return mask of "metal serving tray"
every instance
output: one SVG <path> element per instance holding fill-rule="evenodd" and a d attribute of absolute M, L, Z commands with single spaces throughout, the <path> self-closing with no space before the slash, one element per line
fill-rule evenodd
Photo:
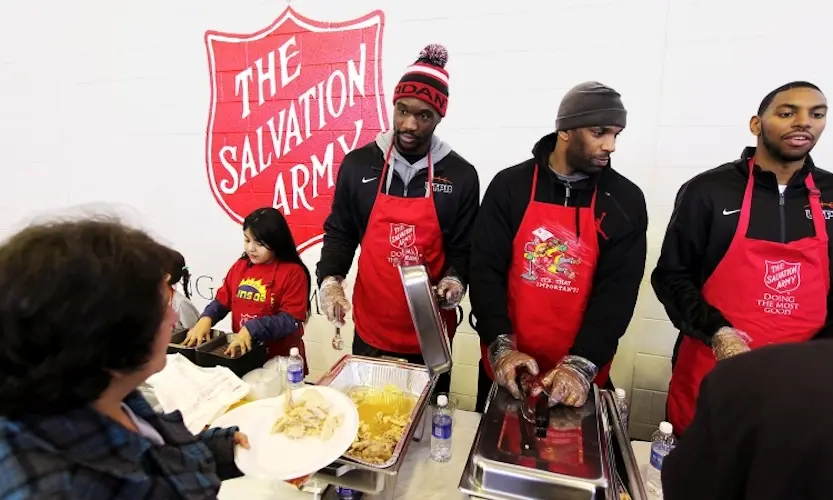
<path fill-rule="evenodd" d="M 486 410 L 479 427 L 459 485 L 460 491 L 473 497 L 491 500 L 512 500 L 534 498 L 556 498 L 568 500 L 618 500 L 622 485 L 632 500 L 643 500 L 647 498 L 629 440 L 611 395 L 594 385 L 592 394 L 583 408 L 556 407 L 551 410 L 548 442 L 551 448 L 534 437 L 534 428 L 518 432 L 508 428 L 519 419 L 523 421 L 519 411 L 521 402 L 514 399 L 508 392 L 493 385 L 489 397 Z M 508 446 L 504 444 L 513 431 L 521 436 L 520 445 Z M 517 411 L 518 418 L 506 418 Z M 523 423 L 530 428 L 532 423 Z"/>
<path fill-rule="evenodd" d="M 341 458 L 375 469 L 386 469 L 398 464 L 404 456 L 426 404 L 432 387 L 432 378 L 425 366 L 352 355 L 344 355 L 333 368 L 318 381 L 317 385 L 332 387 L 346 393 L 357 387 L 366 387 L 382 389 L 389 384 L 417 399 L 402 437 L 395 447 L 391 458 L 383 464 L 372 463 L 345 455 Z"/>
<path fill-rule="evenodd" d="M 609 447 L 609 453 L 611 469 L 627 491 L 632 500 L 647 500 L 648 496 L 623 418 L 616 403 L 613 391 L 603 389 L 602 393 L 603 407 L 605 418 L 603 418 L 603 428 Z M 624 471 L 624 477 L 620 477 L 619 470 Z"/>
<path fill-rule="evenodd" d="M 318 384 L 336 387 L 345 392 L 356 386 L 383 387 L 389 383 L 418 397 L 408 425 L 387 464 L 370 464 L 344 456 L 315 475 L 327 483 L 346 487 L 373 495 L 382 500 L 389 500 L 393 498 L 399 471 L 412 441 L 422 434 L 429 399 L 439 375 L 448 372 L 452 365 L 451 352 L 445 324 L 440 313 L 433 287 L 425 267 L 419 265 L 400 267 L 400 274 L 406 298 L 426 365 L 416 365 L 397 360 L 383 358 L 379 359 L 349 355 L 345 356 L 326 374 L 319 380 Z"/>
<path fill-rule="evenodd" d="M 549 435 L 547 443 L 534 437 L 534 425 L 526 421 L 521 414 L 522 402 L 515 399 L 506 391 L 493 384 L 487 408 L 479 426 L 468 462 L 460 482 L 460 490 L 475 497 L 496 500 L 530 498 L 554 498 L 574 500 L 596 500 L 609 498 L 609 471 L 606 466 L 607 452 L 601 427 L 600 396 L 596 386 L 584 408 L 555 407 L 551 410 Z"/>

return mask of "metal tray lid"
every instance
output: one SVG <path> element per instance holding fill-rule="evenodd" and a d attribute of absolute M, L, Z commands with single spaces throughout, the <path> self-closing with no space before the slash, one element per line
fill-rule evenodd
<path fill-rule="evenodd" d="M 400 266 L 399 268 L 405 295 L 419 342 L 422 355 L 432 377 L 450 371 L 452 365 L 451 350 L 447 330 L 439 309 L 434 291 L 426 268 L 421 264 L 411 266 Z"/>

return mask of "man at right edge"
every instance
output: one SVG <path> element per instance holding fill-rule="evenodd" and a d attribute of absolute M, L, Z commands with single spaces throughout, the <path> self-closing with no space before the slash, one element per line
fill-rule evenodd
<path fill-rule="evenodd" d="M 673 323 L 682 332 L 675 347 L 667 405 L 667 416 L 679 436 L 691 424 L 702 379 L 722 360 L 765 345 L 805 341 L 830 334 L 830 248 L 828 237 L 833 217 L 833 175 L 815 166 L 809 154 L 826 126 L 827 98 L 813 83 L 792 82 L 776 89 L 763 99 L 756 115 L 750 119 L 750 130 L 757 139 L 757 146 L 745 148 L 740 159 L 698 175 L 684 184 L 679 191 L 656 269 L 652 273 L 652 285 Z"/>

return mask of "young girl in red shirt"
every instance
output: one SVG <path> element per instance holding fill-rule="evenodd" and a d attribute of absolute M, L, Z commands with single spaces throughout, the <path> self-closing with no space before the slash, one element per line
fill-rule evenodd
<path fill-rule="evenodd" d="M 229 346 L 227 354 L 245 353 L 251 349 L 253 343 L 262 342 L 266 345 L 269 359 L 279 355 L 288 357 L 291 347 L 297 347 L 305 361 L 305 376 L 308 372 L 303 340 L 304 326 L 310 311 L 310 273 L 298 254 L 289 226 L 281 213 L 273 208 L 260 208 L 252 212 L 243 222 L 244 252 L 228 272 L 215 298 L 205 309 L 196 325 L 189 332 L 184 345 L 198 345 L 209 337 L 211 328 L 225 317 L 230 312 L 232 316 L 232 331 L 237 334 L 235 339 Z"/>

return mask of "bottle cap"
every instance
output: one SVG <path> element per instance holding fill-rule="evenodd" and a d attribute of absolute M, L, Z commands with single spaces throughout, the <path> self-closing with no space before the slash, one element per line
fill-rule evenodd
<path fill-rule="evenodd" d="M 617 388 L 616 390 L 615 388 L 615 394 L 617 398 L 621 399 L 625 399 L 626 397 L 626 392 L 625 390 L 621 388 Z"/>
<path fill-rule="evenodd" d="M 667 422 L 663 422 L 662 421 L 659 427 L 659 430 L 665 434 L 672 434 L 673 432 L 673 426 L 671 423 Z"/>
<path fill-rule="evenodd" d="M 290 350 L 290 356 L 299 356 L 299 349 L 296 347 L 292 347 Z"/>
<path fill-rule="evenodd" d="M 437 398 L 437 405 L 441 407 L 443 407 L 447 406 L 448 402 L 448 400 L 447 396 L 443 395 L 439 395 Z"/>

